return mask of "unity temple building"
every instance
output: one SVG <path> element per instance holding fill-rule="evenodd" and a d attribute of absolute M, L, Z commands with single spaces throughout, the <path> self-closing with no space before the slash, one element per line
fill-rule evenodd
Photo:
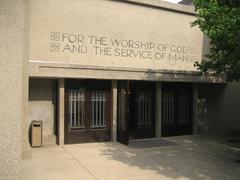
<path fill-rule="evenodd" d="M 158 0 L 128 0 L 124 1 L 108 0 L 24 0 L 10 1 L 4 0 L 0 2 L 1 31 L 0 45 L 1 49 L 0 60 L 1 84 L 0 88 L 1 152 L 1 161 L 5 161 L 3 175 L 10 176 L 17 173 L 18 163 L 22 157 L 31 157 L 31 150 L 29 140 L 29 130 L 32 120 L 42 121 L 43 146 L 49 144 L 55 144 L 62 145 L 67 144 L 110 141 L 116 141 L 128 145 L 130 140 L 135 139 L 158 138 L 170 136 L 203 134 L 212 133 L 226 133 L 240 130 L 239 122 L 240 86 L 236 83 L 226 83 L 224 76 L 202 75 L 194 65 L 196 61 L 200 62 L 202 58 L 209 50 L 208 40 L 203 34 L 198 27 L 191 27 L 191 23 L 196 19 L 195 7 L 169 3 Z"/>

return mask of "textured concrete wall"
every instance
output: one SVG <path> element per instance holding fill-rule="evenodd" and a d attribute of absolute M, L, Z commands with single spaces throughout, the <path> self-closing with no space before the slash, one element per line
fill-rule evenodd
<path fill-rule="evenodd" d="M 201 99 L 205 98 L 206 100 L 201 107 L 201 103 L 199 100 L 199 114 L 198 125 L 200 133 L 207 133 L 211 132 L 218 133 L 231 133 L 240 132 L 240 113 L 239 109 L 240 105 L 240 83 L 229 83 L 225 85 L 207 84 L 203 84 L 199 85 L 199 98 Z"/>
<path fill-rule="evenodd" d="M 23 66 L 24 71 L 23 74 L 23 97 L 22 95 L 23 100 L 23 104 L 22 109 L 23 113 L 22 124 L 22 159 L 30 159 L 32 156 L 31 148 L 28 139 L 29 139 L 28 118 L 28 106 L 29 86 L 29 65 L 28 63 L 24 63 Z M 29 43 L 30 35 L 29 37 L 30 31 L 30 27 L 29 29 L 30 23 L 30 0 L 25 0 L 25 24 L 24 32 L 25 34 L 24 53 L 24 59 L 28 60 L 29 58 Z"/>
<path fill-rule="evenodd" d="M 18 179 L 19 175 L 19 164 L 21 160 L 21 125 L 23 114 L 23 85 L 24 81 L 23 74 L 24 63 L 26 63 L 25 50 L 24 52 L 25 42 L 25 35 L 24 31 L 25 25 L 25 5 L 26 1 L 22 0 L 0 0 L 0 32 L 1 36 L 0 41 L 0 103 L 0 147 L 0 179 Z"/>
<path fill-rule="evenodd" d="M 219 131 L 224 131 L 228 133 L 233 133 L 237 132 L 240 133 L 240 83 L 228 83 L 225 89 L 223 98 L 224 102 L 224 116 L 221 117 L 223 118 L 220 118 L 219 122 L 216 122 L 216 126 Z"/>
<path fill-rule="evenodd" d="M 28 116 L 29 124 L 30 124 L 32 120 L 41 120 L 43 123 L 43 144 L 47 144 L 50 137 L 55 135 L 56 128 L 55 117 L 55 113 L 56 101 L 55 103 L 56 92 L 55 85 L 53 80 L 41 79 L 30 79 L 29 84 L 29 109 L 28 107 L 29 112 Z"/>
<path fill-rule="evenodd" d="M 207 40 L 199 29 L 190 25 L 195 19 L 195 15 L 194 8 L 155 0 L 136 0 L 120 1 L 98 0 L 84 1 L 62 0 L 31 0 L 30 37 L 29 77 L 83 78 L 110 79 L 114 80 L 119 79 L 162 81 L 210 82 L 221 82 L 224 80 L 220 77 L 201 76 L 193 65 L 196 60 L 200 61 L 208 46 L 204 46 Z"/>
<path fill-rule="evenodd" d="M 193 66 L 194 62 L 201 59 L 203 42 L 203 35 L 199 28 L 190 26 L 195 19 L 195 15 L 175 11 L 175 6 L 183 8 L 181 5 L 172 5 L 168 3 L 163 3 L 155 1 L 155 9 L 145 5 L 148 1 L 142 1 L 143 4 L 131 3 L 124 1 L 93 0 L 89 1 L 59 0 L 31 0 L 30 47 L 30 61 L 35 63 L 44 62 L 48 63 L 50 67 L 52 62 L 61 66 L 62 68 L 54 68 L 51 70 L 58 70 L 67 77 L 66 68 L 69 64 L 78 65 L 83 65 L 105 67 L 122 69 L 131 68 L 151 70 L 175 70 L 196 71 L 196 67 Z M 46 69 L 41 65 L 39 73 Z M 156 5 L 157 4 L 168 6 L 165 8 Z M 191 9 L 191 13 L 194 13 L 192 6 Z M 121 41 L 122 39 L 122 43 L 115 43 Z"/>
<path fill-rule="evenodd" d="M 209 133 L 212 132 L 216 133 L 216 122 L 220 120 L 224 113 L 224 103 L 225 105 L 224 95 L 225 85 L 207 84 L 199 84 L 199 90 L 198 111 L 198 128 L 199 134 Z"/>

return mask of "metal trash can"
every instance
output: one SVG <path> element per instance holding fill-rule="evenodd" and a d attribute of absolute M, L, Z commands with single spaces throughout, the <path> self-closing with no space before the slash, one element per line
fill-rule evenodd
<path fill-rule="evenodd" d="M 41 147 L 42 145 L 42 121 L 38 121 L 34 120 L 33 122 L 32 120 L 31 127 L 31 146 L 34 147 Z"/>

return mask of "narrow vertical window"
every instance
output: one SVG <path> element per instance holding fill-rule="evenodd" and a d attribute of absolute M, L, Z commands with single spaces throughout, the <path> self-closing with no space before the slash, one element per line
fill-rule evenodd
<path fill-rule="evenodd" d="M 108 92 L 99 90 L 97 91 L 93 91 L 91 95 L 91 113 L 92 111 L 91 120 L 91 129 L 99 129 L 106 128 L 107 116 L 106 112 L 107 108 L 107 93 Z"/>
<path fill-rule="evenodd" d="M 147 91 L 143 91 L 143 92 L 138 93 L 136 100 L 137 108 L 137 112 L 138 126 L 139 128 L 144 127 L 151 127 L 152 125 L 152 98 L 151 93 Z"/>
<path fill-rule="evenodd" d="M 74 90 L 70 89 L 69 92 L 69 117 L 70 119 L 69 124 L 70 130 L 77 129 L 81 129 L 85 128 L 85 90 L 83 89 L 78 90 Z"/>

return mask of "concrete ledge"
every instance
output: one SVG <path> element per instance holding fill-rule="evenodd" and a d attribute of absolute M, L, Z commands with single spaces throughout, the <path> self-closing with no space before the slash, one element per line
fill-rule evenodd
<path fill-rule="evenodd" d="M 220 76 L 203 76 L 200 72 L 194 71 L 184 71 L 162 70 L 136 69 L 131 68 L 111 67 L 107 67 L 85 66 L 81 65 L 73 64 L 41 63 L 36 61 L 35 62 L 31 61 L 29 64 L 29 77 L 56 78 L 79 78 L 98 79 L 121 80 L 137 80 L 158 81 L 193 82 L 219 83 L 225 83 L 225 79 Z"/>
<path fill-rule="evenodd" d="M 142 5 L 150 7 L 160 8 L 172 11 L 194 15 L 196 15 L 195 9 L 194 7 L 180 4 L 176 4 L 159 0 L 114 0 L 117 1 L 122 2 L 135 4 Z"/>

